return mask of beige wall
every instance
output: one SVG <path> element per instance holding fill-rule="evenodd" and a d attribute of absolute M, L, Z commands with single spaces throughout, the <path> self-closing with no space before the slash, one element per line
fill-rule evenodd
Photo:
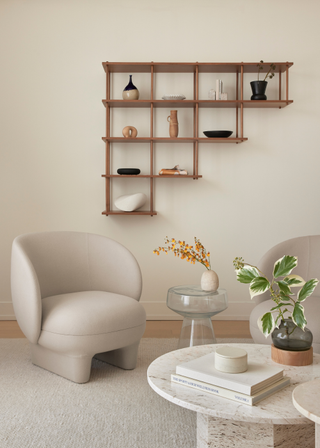
<path fill-rule="evenodd" d="M 102 234 L 118 240 L 132 251 L 140 263 L 144 281 L 142 301 L 150 318 L 176 318 L 165 306 L 167 288 L 174 285 L 199 282 L 202 271 L 201 265 L 192 266 L 169 255 L 157 257 L 151 252 L 169 235 L 191 242 L 196 235 L 211 252 L 213 268 L 219 273 L 221 286 L 228 290 L 229 308 L 218 319 L 247 319 L 252 307 L 246 286 L 236 283 L 232 262 L 234 256 L 242 256 L 254 264 L 271 245 L 295 236 L 319 233 L 319 173 L 320 155 L 318 139 L 320 118 L 319 60 L 318 53 L 320 4 L 312 0 L 268 0 L 160 0 L 63 0 L 1 0 L 0 5 L 0 90 L 1 125 L 0 140 L 1 224 L 0 247 L 0 319 L 14 318 L 10 295 L 10 251 L 13 238 L 21 233 L 64 229 Z M 105 76 L 101 61 L 255 62 L 261 59 L 268 61 L 293 61 L 294 65 L 290 71 L 290 97 L 295 103 L 284 109 L 245 109 L 245 134 L 250 140 L 239 145 L 203 145 L 200 149 L 199 171 L 204 177 L 200 180 L 157 180 L 155 192 L 155 206 L 159 214 L 154 217 L 104 217 L 104 181 L 100 176 L 104 171 L 104 145 L 101 138 L 105 133 L 105 110 L 101 102 L 105 95 Z M 162 149 L 157 163 L 180 164 L 190 169 L 190 163 L 177 148 Z M 232 126 L 228 110 L 203 116 L 203 125 L 212 129 Z M 137 147 L 137 155 L 128 154 L 128 160 L 138 166 L 146 151 Z M 115 114 L 113 132 L 119 134 L 125 123 Z M 159 132 L 167 133 L 166 117 L 159 114 Z M 123 116 L 137 122 L 141 136 L 144 129 L 144 118 Z M 145 81 L 137 75 L 133 79 L 142 92 L 146 88 Z M 164 85 L 180 91 L 179 82 Z M 275 79 L 269 82 L 271 96 Z M 119 81 L 122 89 L 126 82 Z"/>

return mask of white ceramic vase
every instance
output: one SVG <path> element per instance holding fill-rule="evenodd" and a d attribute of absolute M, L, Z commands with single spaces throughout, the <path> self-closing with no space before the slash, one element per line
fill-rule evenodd
<path fill-rule="evenodd" d="M 216 272 L 212 270 L 207 270 L 202 274 L 201 281 L 201 289 L 205 291 L 215 291 L 218 289 L 219 285 L 219 278 Z"/>

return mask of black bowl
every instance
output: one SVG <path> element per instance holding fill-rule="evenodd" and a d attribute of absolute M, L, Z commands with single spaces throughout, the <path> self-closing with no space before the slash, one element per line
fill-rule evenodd
<path fill-rule="evenodd" d="M 210 138 L 226 138 L 232 135 L 233 131 L 221 130 L 217 130 L 215 131 L 203 131 L 204 135 L 205 135 Z"/>
<path fill-rule="evenodd" d="M 140 174 L 140 169 L 134 168 L 119 168 L 117 171 L 118 174 L 123 175 L 136 175 Z"/>

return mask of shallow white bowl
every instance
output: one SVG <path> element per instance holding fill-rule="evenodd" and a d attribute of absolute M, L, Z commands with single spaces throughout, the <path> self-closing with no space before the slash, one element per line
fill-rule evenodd
<path fill-rule="evenodd" d="M 180 94 L 165 94 L 162 98 L 162 99 L 167 100 L 182 100 L 186 98 L 184 95 Z"/>

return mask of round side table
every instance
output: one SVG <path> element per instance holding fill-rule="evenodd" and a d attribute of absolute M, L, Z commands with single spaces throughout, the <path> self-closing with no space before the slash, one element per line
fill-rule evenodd
<path fill-rule="evenodd" d="M 298 411 L 303 415 L 315 423 L 315 448 L 320 448 L 320 379 L 316 379 L 303 383 L 299 385 L 293 390 L 292 397 L 293 404 Z"/>
<path fill-rule="evenodd" d="M 178 348 L 182 348 L 217 343 L 212 325 L 211 317 L 225 310 L 228 304 L 226 289 L 219 289 L 214 292 L 202 290 L 200 286 L 196 285 L 186 285 L 184 286 L 176 286 L 169 289 L 167 296 L 167 307 L 184 317 L 178 345 Z"/>

